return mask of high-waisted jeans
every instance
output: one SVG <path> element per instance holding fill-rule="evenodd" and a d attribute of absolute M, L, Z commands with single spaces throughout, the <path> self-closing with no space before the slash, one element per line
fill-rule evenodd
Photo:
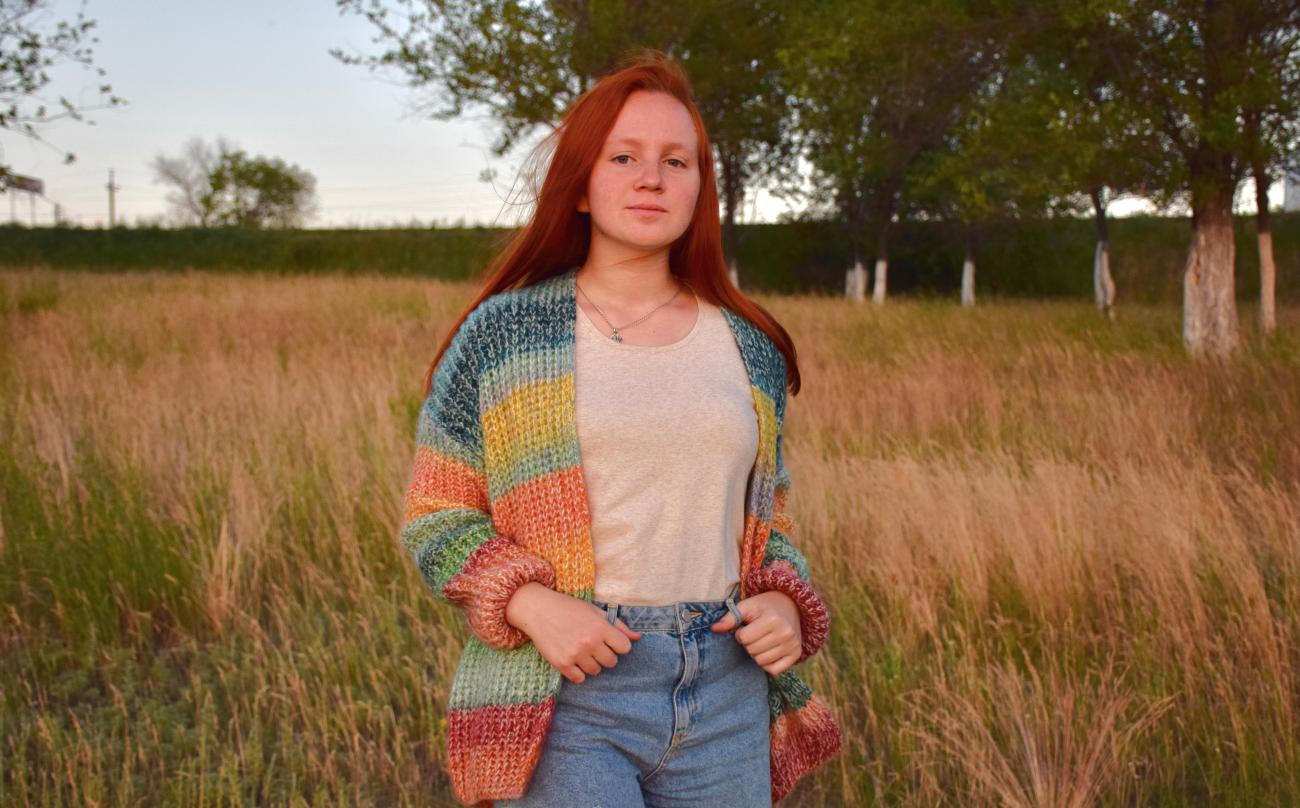
<path fill-rule="evenodd" d="M 738 585 L 722 600 L 682 602 L 662 607 L 592 602 L 606 611 L 610 624 L 617 618 L 642 635 L 616 663 L 577 685 L 562 677 L 549 733 L 524 797 L 495 803 L 502 808 L 771 808 L 766 675 L 731 632 L 713 632 L 709 627 L 731 610 L 739 627 Z"/>

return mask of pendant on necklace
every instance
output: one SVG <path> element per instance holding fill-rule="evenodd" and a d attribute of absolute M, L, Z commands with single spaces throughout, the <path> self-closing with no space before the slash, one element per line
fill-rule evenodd
<path fill-rule="evenodd" d="M 610 335 L 610 339 L 615 342 L 621 342 L 622 338 L 619 333 L 619 329 L 615 328 Z"/>

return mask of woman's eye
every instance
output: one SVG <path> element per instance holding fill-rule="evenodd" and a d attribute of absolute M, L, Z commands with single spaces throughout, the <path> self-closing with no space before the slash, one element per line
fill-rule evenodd
<path fill-rule="evenodd" d="M 616 161 L 622 160 L 622 159 L 626 158 L 630 159 L 630 155 L 618 155 L 612 159 Z M 625 165 L 627 163 L 619 163 Z"/>
<path fill-rule="evenodd" d="M 669 162 L 675 163 L 684 168 L 686 166 L 685 162 L 677 158 L 671 158 Z"/>

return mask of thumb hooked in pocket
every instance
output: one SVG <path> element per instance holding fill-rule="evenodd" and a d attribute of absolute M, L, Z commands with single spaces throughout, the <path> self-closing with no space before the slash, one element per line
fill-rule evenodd
<path fill-rule="evenodd" d="M 733 613 L 729 611 L 724 616 L 714 623 L 711 627 L 711 631 L 718 633 L 731 631 L 740 627 Z M 741 611 L 742 617 L 745 616 Z M 738 611 L 740 606 L 737 606 Z"/>

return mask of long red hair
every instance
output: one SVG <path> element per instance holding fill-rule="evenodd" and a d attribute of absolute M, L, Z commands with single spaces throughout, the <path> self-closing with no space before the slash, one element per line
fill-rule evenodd
<path fill-rule="evenodd" d="M 765 333 L 786 358 L 788 387 L 792 396 L 801 389 L 795 347 L 788 333 L 765 309 L 745 296 L 730 282 L 723 252 L 718 200 L 711 148 L 687 75 L 681 66 L 658 50 L 646 50 L 624 60 L 619 70 L 601 78 L 568 108 L 559 127 L 548 135 L 532 153 L 534 165 L 540 165 L 546 154 L 552 154 L 530 221 L 517 232 L 488 267 L 486 284 L 450 328 L 425 376 L 424 392 L 427 397 L 437 365 L 466 317 L 484 300 L 499 292 L 528 286 L 585 263 L 590 243 L 590 214 L 575 210 L 593 167 L 628 96 L 637 90 L 667 92 L 688 109 L 697 134 L 701 185 L 691 225 L 670 247 L 669 269 L 703 299 L 741 315 Z"/>

